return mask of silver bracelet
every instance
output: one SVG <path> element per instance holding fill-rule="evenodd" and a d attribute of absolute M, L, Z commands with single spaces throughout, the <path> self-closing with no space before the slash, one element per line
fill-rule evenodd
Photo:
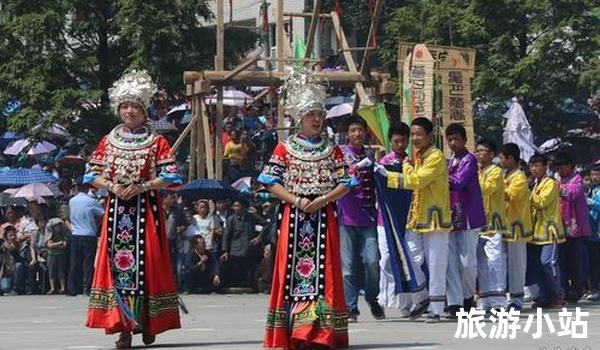
<path fill-rule="evenodd" d="M 147 192 L 150 188 L 149 182 L 145 182 L 141 184 L 142 188 L 143 193 L 144 192 Z"/>
<path fill-rule="evenodd" d="M 300 203 L 302 198 L 299 196 L 297 196 L 294 201 L 294 206 L 299 207 Z"/>

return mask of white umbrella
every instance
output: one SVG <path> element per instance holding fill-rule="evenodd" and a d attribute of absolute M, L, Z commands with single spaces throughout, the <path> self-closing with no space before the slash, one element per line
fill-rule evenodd
<path fill-rule="evenodd" d="M 351 103 L 345 103 L 338 105 L 330 109 L 327 113 L 326 119 L 329 119 L 338 117 L 349 114 L 352 114 L 353 110 L 353 104 Z"/>
<path fill-rule="evenodd" d="M 184 103 L 175 107 L 174 107 L 168 111 L 166 115 L 168 116 L 174 113 L 180 112 L 184 112 L 190 110 L 191 110 L 191 105 L 188 103 Z"/>
<path fill-rule="evenodd" d="M 31 147 L 27 153 L 29 155 L 37 155 L 51 152 L 57 149 L 57 146 L 47 141 L 42 141 L 36 143 Z M 5 149 L 4 152 L 5 155 L 17 155 L 21 153 L 24 149 L 30 146 L 31 142 L 26 139 L 22 139 L 14 142 Z"/>
<path fill-rule="evenodd" d="M 235 106 L 242 107 L 249 103 L 253 102 L 254 98 L 242 91 L 236 90 L 223 90 L 223 104 L 229 106 Z M 212 95 L 205 100 L 205 103 L 213 105 L 217 103 L 217 95 Z"/>
<path fill-rule="evenodd" d="M 516 98 L 512 98 L 512 104 L 507 112 L 502 116 L 507 119 L 503 134 L 503 143 L 514 143 L 519 146 L 521 154 L 521 159 L 527 162 L 538 151 L 533 141 L 533 135 L 531 127 L 521 106 L 518 102 Z"/>
<path fill-rule="evenodd" d="M 539 152 L 543 154 L 558 150 L 559 149 L 566 146 L 572 146 L 572 144 L 568 142 L 563 142 L 561 138 L 553 138 L 548 140 L 541 144 L 538 148 Z"/>
<path fill-rule="evenodd" d="M 178 130 L 177 127 L 166 120 L 166 116 L 156 121 L 152 121 L 152 124 L 155 129 L 159 132 L 163 132 L 176 131 Z"/>
<path fill-rule="evenodd" d="M 59 190 L 50 186 L 46 184 L 40 183 L 33 183 L 21 187 L 17 189 L 7 190 L 4 192 L 11 193 L 11 198 L 24 198 L 30 201 L 35 201 L 39 203 L 45 203 L 44 197 L 54 197 L 62 194 Z"/>
<path fill-rule="evenodd" d="M 252 179 L 251 177 L 242 177 L 233 183 L 231 186 L 232 187 L 240 191 L 245 188 L 250 188 Z"/>

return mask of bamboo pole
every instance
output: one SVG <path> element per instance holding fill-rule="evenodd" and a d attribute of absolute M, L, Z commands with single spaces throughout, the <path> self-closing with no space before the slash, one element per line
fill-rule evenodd
<path fill-rule="evenodd" d="M 284 61 L 282 60 L 284 57 L 284 43 L 285 39 L 284 24 L 283 16 L 284 12 L 284 0 L 277 0 L 276 17 L 276 25 L 277 67 L 277 72 L 283 75 L 284 65 Z M 278 110 L 277 127 L 279 128 L 284 127 L 285 110 L 284 107 L 283 102 L 280 98 L 278 105 Z M 280 130 L 277 131 L 279 141 L 282 141 L 284 136 L 284 132 Z"/>
<path fill-rule="evenodd" d="M 201 158 L 202 162 L 199 164 L 198 168 L 202 167 L 206 167 L 206 174 L 207 178 L 212 179 L 214 178 L 214 161 L 212 149 L 212 140 L 210 132 L 210 125 L 208 113 L 207 113 L 205 104 L 202 98 L 201 98 L 199 104 L 201 105 L 199 106 L 202 118 L 201 119 L 202 122 L 197 124 L 202 125 L 201 129 L 203 137 L 202 148 L 207 157 L 198 157 L 199 161 Z"/>
<path fill-rule="evenodd" d="M 313 50 L 315 31 L 319 20 L 319 16 L 321 7 L 321 0 L 314 0 L 313 11 L 309 27 L 306 49 L 304 58 L 309 58 Z"/>

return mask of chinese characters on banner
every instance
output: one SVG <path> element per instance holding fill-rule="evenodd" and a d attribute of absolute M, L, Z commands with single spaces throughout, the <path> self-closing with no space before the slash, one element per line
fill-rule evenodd
<path fill-rule="evenodd" d="M 467 134 L 467 148 L 474 152 L 474 135 L 473 120 L 471 98 L 471 87 L 470 81 L 472 74 L 468 66 L 462 56 L 457 51 L 450 51 L 446 60 L 440 63 L 440 67 L 442 91 L 442 124 L 444 128 L 450 124 L 455 123 L 459 123 L 465 127 Z M 444 152 L 447 157 L 451 156 L 450 151 L 444 146 Z"/>
<path fill-rule="evenodd" d="M 410 125 L 411 120 L 418 117 L 425 117 L 432 120 L 433 110 L 433 88 L 434 80 L 433 73 L 434 60 L 429 51 L 425 45 L 416 45 L 413 52 L 412 57 L 407 57 L 404 64 L 403 85 L 402 93 L 403 97 L 403 113 L 402 120 Z"/>
<path fill-rule="evenodd" d="M 414 118 L 422 116 L 433 119 L 437 129 L 441 131 L 439 137 L 444 138 L 444 128 L 451 123 L 461 123 L 467 131 L 467 148 L 474 152 L 474 134 L 471 97 L 471 87 L 470 80 L 474 77 L 475 61 L 475 50 L 467 48 L 439 46 L 408 43 L 401 42 L 399 46 L 399 68 L 403 68 L 402 121 L 407 122 Z M 440 79 L 442 92 L 441 106 L 433 106 L 434 94 L 432 78 L 430 86 L 427 82 L 428 72 L 426 68 L 433 67 L 433 73 L 431 77 L 435 76 Z M 444 149 L 446 157 L 451 157 L 443 139 L 438 146 Z M 430 62 L 429 57 L 433 60 L 433 65 L 429 66 Z M 437 118 L 433 118 L 434 114 Z"/>

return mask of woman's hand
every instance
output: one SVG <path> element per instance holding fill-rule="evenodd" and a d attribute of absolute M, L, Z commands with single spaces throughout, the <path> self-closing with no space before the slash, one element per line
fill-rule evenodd
<path fill-rule="evenodd" d="M 326 196 L 320 196 L 311 201 L 309 205 L 304 208 L 303 210 L 308 213 L 313 213 L 326 206 L 328 203 Z"/>
<path fill-rule="evenodd" d="M 299 209 L 306 211 L 306 207 L 312 202 L 307 198 L 301 198 L 299 205 Z"/>
<path fill-rule="evenodd" d="M 118 184 L 114 184 L 112 187 L 112 192 L 119 198 L 126 200 L 126 189 L 127 189 L 124 185 Z"/>
<path fill-rule="evenodd" d="M 142 191 L 143 191 L 141 186 L 136 184 L 131 184 L 125 189 L 124 194 L 124 198 L 122 199 L 128 200 L 142 193 Z"/>

